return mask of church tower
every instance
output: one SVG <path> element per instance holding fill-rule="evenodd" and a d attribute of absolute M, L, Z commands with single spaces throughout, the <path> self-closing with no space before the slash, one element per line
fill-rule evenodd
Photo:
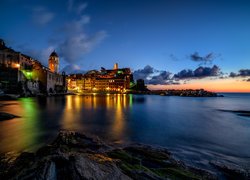
<path fill-rule="evenodd" d="M 55 53 L 55 49 L 51 54 L 48 61 L 49 67 L 49 68 L 52 72 L 57 73 L 59 72 L 59 58 L 56 52 Z"/>

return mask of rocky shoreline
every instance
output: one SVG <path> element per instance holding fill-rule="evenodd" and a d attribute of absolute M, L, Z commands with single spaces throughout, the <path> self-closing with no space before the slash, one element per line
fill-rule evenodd
<path fill-rule="evenodd" d="M 174 96 L 193 97 L 224 97 L 223 95 L 219 95 L 216 93 L 207 91 L 203 89 L 187 89 L 183 90 L 150 90 L 144 91 L 134 90 L 128 91 L 122 94 L 126 94 L 145 95 L 153 95 L 170 96 Z M 76 93 L 78 92 L 73 93 L 73 92 L 45 94 L 40 93 L 34 94 L 25 95 L 23 94 L 0 94 L 0 101 L 12 100 L 16 100 L 21 97 L 44 97 L 57 96 L 74 95 L 78 94 L 83 95 L 89 95 L 94 93 L 101 94 L 117 94 L 117 92 L 98 91 L 92 92 L 94 91 L 87 91 L 89 92 Z"/>
<path fill-rule="evenodd" d="M 69 131 L 60 131 L 57 137 L 52 143 L 41 148 L 35 153 L 24 152 L 20 154 L 10 153 L 2 154 L 0 157 L 0 179 L 111 179 L 109 180 L 116 179 L 218 179 L 216 175 L 204 170 L 185 165 L 184 163 L 173 158 L 170 152 L 163 148 L 159 148 L 138 144 L 118 146 L 119 145 L 109 144 L 105 143 L 96 137 L 91 137 L 80 133 Z M 216 166 L 224 174 L 226 178 L 233 179 L 241 178 L 239 179 L 249 179 L 248 175 L 241 172 L 231 170 L 227 167 L 216 164 Z"/>

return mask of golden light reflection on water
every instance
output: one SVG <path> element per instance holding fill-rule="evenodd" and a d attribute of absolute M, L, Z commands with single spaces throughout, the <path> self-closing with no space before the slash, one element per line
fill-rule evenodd
<path fill-rule="evenodd" d="M 77 129 L 77 124 L 80 116 L 80 112 L 82 105 L 82 101 L 80 96 L 67 96 L 66 99 L 66 103 L 64 109 L 62 113 L 61 120 L 62 129 L 75 130 Z"/>
<path fill-rule="evenodd" d="M 91 95 L 79 96 L 51 97 L 42 99 L 30 98 L 25 98 L 10 102 L 0 102 L 0 104 L 9 104 L 5 106 L 0 106 L 0 111 L 20 116 L 20 118 L 13 118 L 15 119 L 0 122 L 0 144 L 1 146 L 0 151 L 4 152 L 14 150 L 22 151 L 23 150 L 33 150 L 45 143 L 40 139 L 49 140 L 47 137 L 52 138 L 49 134 L 55 133 L 60 129 L 76 130 L 78 131 L 90 133 L 102 133 L 107 137 L 111 137 L 116 140 L 123 139 L 126 133 L 127 127 L 127 118 L 132 106 L 133 100 L 132 95 L 112 94 L 107 95 L 89 94 Z"/>
<path fill-rule="evenodd" d="M 119 94 L 118 94 L 116 98 L 116 100 L 114 104 L 114 106 L 116 106 L 113 122 L 112 127 L 112 131 L 115 137 L 118 138 L 122 136 L 124 132 L 125 121 L 124 117 L 125 119 L 125 113 L 124 115 L 123 109 L 124 105 L 122 108 L 122 101 L 124 102 L 126 98 L 127 97 L 124 97 Z"/>
<path fill-rule="evenodd" d="M 132 95 L 110 94 L 103 95 L 93 94 L 88 95 L 68 96 L 66 98 L 66 102 L 61 121 L 62 127 L 63 129 L 78 130 L 80 125 L 82 129 L 88 128 L 89 124 L 86 123 L 90 121 L 90 124 L 97 123 L 99 122 L 94 122 L 93 118 L 101 123 L 104 123 L 101 121 L 107 121 L 111 124 L 105 128 L 109 128 L 108 132 L 117 139 L 123 135 L 126 123 L 126 114 L 125 110 L 132 105 Z M 104 115 L 108 118 L 104 118 L 100 113 L 105 111 Z"/>
<path fill-rule="evenodd" d="M 1 122 L 0 127 L 1 125 L 1 130 L 0 135 L 1 139 L 0 140 L 1 147 L 1 151 L 9 151 L 14 149 L 19 150 L 29 150 L 30 145 L 32 144 L 36 144 L 37 138 L 36 134 L 38 126 L 38 121 L 39 121 L 38 117 L 37 104 L 31 99 L 28 98 L 24 99 L 20 99 L 20 101 L 14 101 L 16 102 L 3 107 L 1 110 L 2 111 L 19 116 L 21 117 L 19 118 L 15 118 L 11 120 Z"/>

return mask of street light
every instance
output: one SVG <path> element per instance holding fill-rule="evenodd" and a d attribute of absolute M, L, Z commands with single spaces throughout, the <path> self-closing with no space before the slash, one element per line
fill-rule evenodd
<path fill-rule="evenodd" d="M 20 68 L 20 64 L 15 64 L 16 69 L 17 68 Z"/>

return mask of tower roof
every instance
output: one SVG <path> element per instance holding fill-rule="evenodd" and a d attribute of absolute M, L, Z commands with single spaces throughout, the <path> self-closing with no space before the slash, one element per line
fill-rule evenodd
<path fill-rule="evenodd" d="M 5 43 L 3 39 L 0 39 L 0 46 L 1 48 L 5 48 L 5 46 L 6 48 Z"/>
<path fill-rule="evenodd" d="M 53 56 L 58 57 L 57 52 L 56 54 L 55 49 L 51 54 L 50 56 Z"/>

